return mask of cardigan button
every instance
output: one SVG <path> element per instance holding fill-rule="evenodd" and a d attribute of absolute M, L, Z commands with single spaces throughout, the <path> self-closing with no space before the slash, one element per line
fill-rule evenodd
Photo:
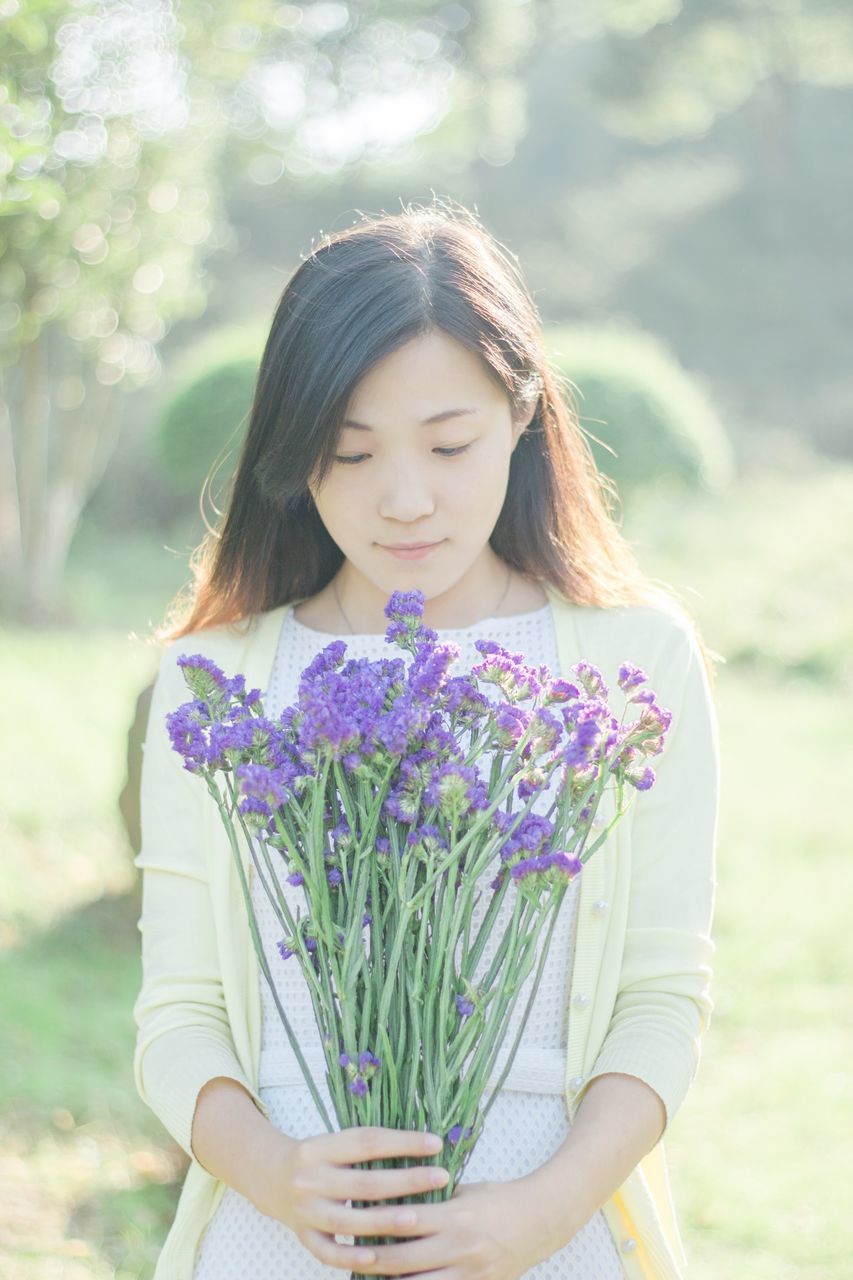
<path fill-rule="evenodd" d="M 585 1079 L 581 1076 L 575 1076 L 569 1081 L 570 1087 L 573 1092 L 578 1092 L 583 1084 Z"/>
<path fill-rule="evenodd" d="M 609 909 L 609 903 L 604 900 L 597 900 L 592 907 L 593 914 L 602 915 Z"/>
<path fill-rule="evenodd" d="M 637 1247 L 637 1240 L 631 1237 L 627 1237 L 622 1243 L 621 1248 L 623 1253 L 632 1253 Z"/>
<path fill-rule="evenodd" d="M 591 996 L 584 993 L 578 993 L 573 998 L 573 1005 L 578 1008 L 585 1008 L 591 1003 Z"/>

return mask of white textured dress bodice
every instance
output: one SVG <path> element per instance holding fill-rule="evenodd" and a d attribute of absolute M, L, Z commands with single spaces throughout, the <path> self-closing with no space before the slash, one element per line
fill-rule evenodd
<path fill-rule="evenodd" d="M 483 1130 L 460 1181 L 502 1181 L 522 1177 L 547 1161 L 561 1145 L 570 1127 L 564 1092 L 568 1014 L 579 880 L 570 883 L 560 910 L 536 998 L 511 1069 L 487 1115 Z M 333 1280 L 344 1273 L 319 1262 L 284 1224 L 266 1216 L 232 1188 L 227 1188 L 201 1240 L 192 1280 Z M 271 1121 L 296 1139 L 325 1131 L 265 979 L 261 974 L 262 1035 L 258 1091 L 270 1110 Z M 264 949 L 281 1001 L 333 1124 L 337 1124 L 325 1076 L 326 1064 L 308 990 L 295 956 L 283 961 L 276 945 L 283 931 L 257 875 L 252 876 L 252 899 Z M 383 634 L 336 636 L 300 624 L 289 607 L 284 613 L 279 643 L 264 704 L 271 718 L 297 700 L 299 676 L 321 648 L 339 638 L 347 642 L 345 658 L 411 657 L 407 652 L 387 644 Z M 559 661 L 551 606 L 547 604 L 525 614 L 483 620 L 467 628 L 438 630 L 439 640 L 455 642 L 461 651 L 449 674 L 462 674 L 482 659 L 473 641 L 487 637 L 557 674 Z M 537 1280 L 625 1280 L 620 1256 L 602 1213 L 598 1213 L 558 1252 L 526 1273 Z M 505 1038 L 486 1087 L 487 1097 L 503 1071 L 535 978 L 536 965 L 523 984 Z M 512 911 L 513 894 L 508 894 L 473 976 L 475 985 L 486 973 Z M 478 882 L 472 917 L 472 938 L 488 906 L 494 863 Z M 286 868 L 279 880 L 293 916 L 306 914 L 304 889 L 285 883 Z M 533 811 L 545 814 L 555 791 L 538 796 Z M 480 689 L 490 699 L 502 696 L 495 686 L 483 684 Z M 488 777 L 488 757 L 480 757 L 481 773 Z"/>

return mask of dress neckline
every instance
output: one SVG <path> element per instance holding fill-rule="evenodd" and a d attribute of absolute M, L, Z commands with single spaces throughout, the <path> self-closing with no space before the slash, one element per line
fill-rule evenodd
<path fill-rule="evenodd" d="M 489 628 L 518 624 L 541 616 L 552 610 L 551 600 L 534 609 L 518 614 L 487 617 L 462 628 L 435 628 L 439 637 L 465 636 Z M 356 640 L 383 640 L 385 633 L 330 633 L 307 626 L 294 616 L 295 603 L 287 606 L 286 619 L 290 626 L 319 641 L 344 640 L 348 642 Z"/>

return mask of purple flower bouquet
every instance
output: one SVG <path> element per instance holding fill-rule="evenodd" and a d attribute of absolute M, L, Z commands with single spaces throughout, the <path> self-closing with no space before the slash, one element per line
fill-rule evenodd
<path fill-rule="evenodd" d="M 285 1029 L 327 1131 L 333 1127 L 280 1000 L 263 949 L 239 850 L 243 840 L 281 927 L 280 955 L 296 958 L 308 986 L 326 1060 L 326 1078 L 339 1126 L 373 1125 L 438 1132 L 444 1136 L 448 1186 L 413 1199 L 445 1199 L 452 1194 L 518 1048 L 536 993 L 565 889 L 627 810 L 630 794 L 652 787 L 656 775 L 644 760 L 661 752 L 672 714 L 658 706 L 641 669 L 624 663 L 618 681 L 627 703 L 620 721 L 608 705 L 609 690 L 599 670 L 586 660 L 574 664 L 574 682 L 533 667 L 488 639 L 474 642 L 483 660 L 465 674 L 448 673 L 460 650 L 421 623 L 424 595 L 414 591 L 393 593 L 386 607 L 386 642 L 409 652 L 412 659 L 347 660 L 343 639 L 327 645 L 301 674 L 297 702 L 273 721 L 265 716 L 258 688 L 247 692 L 242 674 L 229 678 L 205 656 L 178 658 L 193 698 L 166 716 L 170 738 L 188 770 L 203 778 L 221 813 L 238 866 L 255 949 Z M 488 1103 L 482 1099 L 523 983 L 536 963 L 540 935 L 547 930 L 533 984 L 509 1058 Z M 508 894 L 511 908 L 487 972 L 475 983 L 475 972 Z M 281 874 L 303 889 L 307 914 L 295 920 L 281 888 Z M 473 895 L 491 872 L 489 906 L 472 938 Z M 590 839 L 604 788 L 614 791 L 613 817 Z M 558 792 L 546 815 L 531 810 L 557 772 Z M 629 704 L 640 714 L 626 723 Z M 482 690 L 496 685 L 492 700 Z"/>

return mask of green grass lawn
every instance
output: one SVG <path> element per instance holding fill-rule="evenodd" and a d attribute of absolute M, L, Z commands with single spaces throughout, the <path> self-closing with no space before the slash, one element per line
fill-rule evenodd
<path fill-rule="evenodd" d="M 845 785 L 853 775 L 853 747 L 842 712 L 853 684 L 853 530 L 840 512 L 853 510 L 853 471 L 836 466 L 807 474 L 754 476 L 725 501 L 647 503 L 626 529 L 650 571 L 674 583 L 692 602 L 709 645 L 729 659 L 717 675 L 723 772 L 716 917 L 715 1010 L 697 1079 L 671 1128 L 666 1147 L 693 1280 L 827 1280 L 849 1274 L 853 1237 L 849 1216 L 849 1156 L 844 1136 L 853 1133 L 852 935 L 846 923 L 853 882 Z M 4 833 L 0 878 L 0 1014 L 5 1052 L 0 1058 L 0 1274 L 6 1280 L 147 1278 L 174 1211 L 186 1160 L 136 1095 L 131 1072 L 134 1030 L 130 1011 L 139 986 L 138 886 L 114 801 L 124 778 L 124 736 L 136 695 L 156 668 L 156 654 L 127 635 L 145 619 L 109 615 L 109 590 L 99 586 L 95 628 L 0 634 L 9 732 L 0 751 L 0 824 Z"/>

